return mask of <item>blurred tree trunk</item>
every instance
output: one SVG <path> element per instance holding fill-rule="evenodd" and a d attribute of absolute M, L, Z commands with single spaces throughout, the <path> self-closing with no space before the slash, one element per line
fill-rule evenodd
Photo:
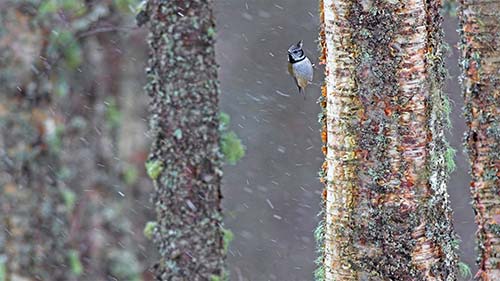
<path fill-rule="evenodd" d="M 106 280 L 112 278 L 119 280 L 139 280 L 142 272 L 147 267 L 146 262 L 140 263 L 138 258 L 140 246 L 133 234 L 138 232 L 141 237 L 146 218 L 140 218 L 141 227 L 133 230 L 133 223 L 129 215 L 135 211 L 137 202 L 133 200 L 123 176 L 123 162 L 118 152 L 118 135 L 122 120 L 122 114 L 120 109 L 123 74 L 123 49 L 124 36 L 114 29 L 121 28 L 127 15 L 110 2 L 95 2 L 86 6 L 88 11 L 102 10 L 100 17 L 93 18 L 90 28 L 78 35 L 78 44 L 81 50 L 82 62 L 78 69 L 66 77 L 71 92 L 60 100 L 66 110 L 66 124 L 64 148 L 64 161 L 70 172 L 67 181 L 77 200 L 71 215 L 70 242 L 72 246 L 76 250 L 83 269 L 79 277 L 88 280 Z"/>
<path fill-rule="evenodd" d="M 121 280 L 137 280 L 128 274 L 121 276 L 113 269 L 116 253 L 130 250 L 128 241 L 132 230 L 127 227 L 130 223 L 124 213 L 127 208 L 121 194 L 125 195 L 124 183 L 120 174 L 121 162 L 115 152 L 118 126 L 119 126 L 119 89 L 114 85 L 122 80 L 119 69 L 121 65 L 120 56 L 110 55 L 115 47 L 110 45 L 110 39 L 119 44 L 120 40 L 119 36 L 113 32 L 88 36 L 79 40 L 83 61 L 76 75 L 69 77 L 71 92 L 61 101 L 66 104 L 67 115 L 64 148 L 64 162 L 71 172 L 67 180 L 77 199 L 71 218 L 70 242 L 78 251 L 84 270 L 82 274 L 87 280 L 103 280 L 112 276 Z M 108 22 L 113 15 L 109 15 L 94 24 L 98 26 L 103 22 Z M 129 269 L 137 269 L 136 263 L 132 259 L 129 263 Z"/>
<path fill-rule="evenodd" d="M 322 0 L 322 30 L 321 35 L 323 51 L 322 61 L 326 66 L 326 78 L 322 102 L 325 109 L 323 139 L 325 143 L 326 162 L 323 167 L 326 189 L 324 193 L 325 205 L 323 272 L 319 271 L 318 279 L 325 280 L 456 280 L 457 257 L 451 215 L 446 188 L 449 171 L 453 165 L 452 152 L 444 138 L 449 103 L 442 91 L 445 71 L 443 67 L 441 17 L 439 13 L 441 1 L 346 1 Z"/>
<path fill-rule="evenodd" d="M 479 271 L 476 276 L 479 280 L 500 280 L 500 153 L 500 120 L 498 108 L 500 100 L 500 1 L 489 1 L 461 0 L 459 9 L 462 59 L 461 63 L 463 91 L 465 102 L 465 114 L 467 126 L 466 139 L 466 145 L 470 159 L 472 180 L 470 185 L 478 228 L 477 234 L 479 246 Z"/>
<path fill-rule="evenodd" d="M 112 278 L 123 280 L 138 280 L 144 267 L 137 259 L 139 245 L 134 242 L 131 233 L 143 233 L 134 229 L 127 215 L 133 209 L 123 197 L 126 193 L 117 148 L 120 117 L 118 92 L 121 78 L 121 37 L 115 30 L 124 16 L 115 2 L 85 1 L 62 2 L 30 1 L 17 4 L 1 2 L 3 28 L 0 39 L 2 72 L 2 94 L 0 98 L 1 144 L 6 161 L 0 163 L 2 191 L 0 216 L 8 231 L 0 235 L 0 278 L 5 266 L 7 271 L 7 280 L 18 280 L 18 269 L 26 277 L 38 280 L 102 280 Z M 28 176 L 34 179 L 30 184 L 18 183 L 19 189 L 14 185 Z M 33 145 L 24 149 L 18 139 Z M 41 210 L 47 217 L 37 218 L 37 210 Z M 19 163 L 7 162 L 13 154 Z M 44 235 L 45 227 L 55 229 Z M 65 215 L 52 215 L 57 210 Z M 54 246 L 46 250 L 45 244 Z M 63 244 L 64 249 L 55 248 Z M 55 230 L 57 223 L 62 225 Z M 12 172 L 16 177 L 8 176 Z"/>
<path fill-rule="evenodd" d="M 225 274 L 221 208 L 221 156 L 219 152 L 218 113 L 219 88 L 217 77 L 217 65 L 215 60 L 213 2 L 209 0 L 173 1 L 150 0 L 146 9 L 146 14 L 149 19 L 149 30 L 150 57 L 147 72 L 149 81 L 146 87 L 148 93 L 152 100 L 150 104 L 150 123 L 153 142 L 148 162 L 146 164 L 150 177 L 154 180 L 155 190 L 154 201 L 157 214 L 157 223 L 153 237 L 162 258 L 156 268 L 158 280 L 223 280 Z"/>
<path fill-rule="evenodd" d="M 0 45 L 0 165 L 0 269 L 5 281 L 34 280 L 70 280 L 67 242 L 68 228 L 67 205 L 63 199 L 62 184 L 59 180 L 60 165 L 58 128 L 62 117 L 53 106 L 54 92 L 53 76 L 54 63 L 48 55 L 50 28 L 35 20 L 37 8 L 26 2 L 22 2 L 0 11 L 1 28 Z"/>

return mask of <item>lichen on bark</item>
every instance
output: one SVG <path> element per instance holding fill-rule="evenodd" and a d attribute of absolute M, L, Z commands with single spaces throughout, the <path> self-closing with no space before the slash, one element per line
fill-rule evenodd
<path fill-rule="evenodd" d="M 465 143 L 470 160 L 472 181 L 470 187 L 478 227 L 477 234 L 479 255 L 478 259 L 479 269 L 476 278 L 480 280 L 500 280 L 500 196 L 499 192 L 500 182 L 500 122 L 498 108 L 500 101 L 500 40 L 500 1 L 461 0 L 459 6 L 459 11 L 461 43 L 460 45 L 463 95 L 465 100 L 464 112 L 467 126 L 465 137 Z"/>
<path fill-rule="evenodd" d="M 322 134 L 326 144 L 325 180 L 326 184 L 324 262 L 325 280 L 455 280 L 457 259 L 451 215 L 446 188 L 448 173 L 445 156 L 448 146 L 444 136 L 447 113 L 442 110 L 447 101 L 442 91 L 444 75 L 440 1 L 344 1 L 322 0 L 323 60 L 326 66 L 325 113 L 326 133 Z"/>
<path fill-rule="evenodd" d="M 146 90 L 151 98 L 150 109 L 150 130 L 153 141 L 148 163 L 158 162 L 162 169 L 154 180 L 155 188 L 154 201 L 158 222 L 153 234 L 153 239 L 162 257 L 156 267 L 157 279 L 165 280 L 222 280 L 226 274 L 223 266 L 225 257 L 222 228 L 220 181 L 222 176 L 218 129 L 219 125 L 219 87 L 217 77 L 217 65 L 215 60 L 213 2 L 209 0 L 193 1 L 167 1 L 153 0 L 148 2 L 142 17 L 148 21 L 150 54 L 149 63 L 147 70 L 148 82 Z"/>

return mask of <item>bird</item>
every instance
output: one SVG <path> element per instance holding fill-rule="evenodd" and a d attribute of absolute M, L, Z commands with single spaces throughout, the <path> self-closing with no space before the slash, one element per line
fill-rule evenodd
<path fill-rule="evenodd" d="M 305 89 L 308 84 L 313 81 L 313 66 L 310 60 L 306 57 L 304 52 L 302 48 L 303 46 L 303 42 L 301 39 L 297 44 L 291 45 L 288 50 L 288 70 L 290 74 L 294 79 L 299 91 L 299 94 L 303 95 L 305 100 Z"/>

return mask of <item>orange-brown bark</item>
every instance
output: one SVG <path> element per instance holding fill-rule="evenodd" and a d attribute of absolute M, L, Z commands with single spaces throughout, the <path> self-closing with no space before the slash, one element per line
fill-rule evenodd
<path fill-rule="evenodd" d="M 446 188 L 448 174 L 445 157 L 448 148 L 444 136 L 445 113 L 442 109 L 446 102 L 442 92 L 443 71 L 441 48 L 441 18 L 439 14 L 440 1 L 343 1 L 323 0 L 322 34 L 323 60 L 326 65 L 326 97 L 325 101 L 326 149 L 325 180 L 326 184 L 324 256 L 324 280 L 456 280 L 456 254 L 452 245 L 454 237 Z"/>
<path fill-rule="evenodd" d="M 471 163 L 471 169 L 472 181 L 470 185 L 478 228 L 477 234 L 479 247 L 479 270 L 475 278 L 482 280 L 500 280 L 500 153 L 500 121 L 499 117 L 500 89 L 500 1 L 470 0 L 466 1 L 460 1 L 461 43 L 462 62 L 461 60 L 463 92 L 465 100 L 465 113 L 467 125 L 466 143 Z"/>

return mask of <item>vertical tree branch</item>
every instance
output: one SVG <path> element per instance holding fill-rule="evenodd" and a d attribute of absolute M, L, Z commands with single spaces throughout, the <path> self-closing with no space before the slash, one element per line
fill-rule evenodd
<path fill-rule="evenodd" d="M 459 8 L 461 43 L 461 54 L 462 84 L 465 103 L 465 113 L 467 128 L 465 140 L 471 165 L 472 181 L 470 185 L 478 228 L 477 234 L 479 250 L 479 270 L 475 278 L 482 280 L 500 280 L 500 196 L 499 192 L 500 182 L 500 123 L 498 107 L 500 103 L 500 33 L 500 1 L 462 0 Z"/>

